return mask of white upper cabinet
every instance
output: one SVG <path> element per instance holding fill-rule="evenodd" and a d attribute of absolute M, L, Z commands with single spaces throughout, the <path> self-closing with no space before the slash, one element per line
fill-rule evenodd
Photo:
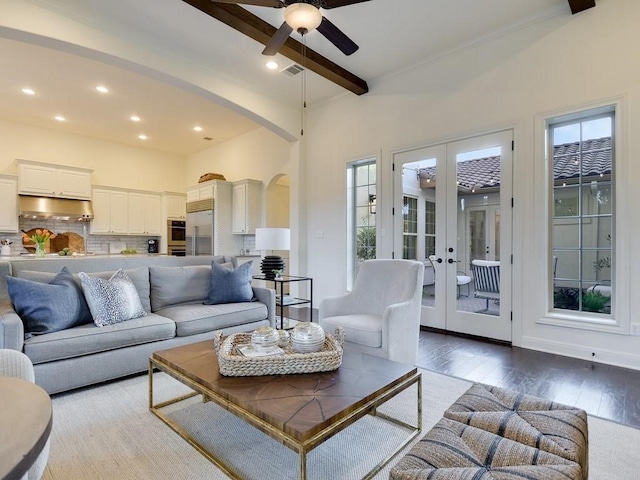
<path fill-rule="evenodd" d="M 128 233 L 132 235 L 159 235 L 162 233 L 161 222 L 161 196 L 158 194 L 134 192 L 129 192 L 129 222 Z"/>
<path fill-rule="evenodd" d="M 13 176 L 0 175 L 0 204 L 3 208 L 0 208 L 0 232 L 13 233 L 18 232 L 19 228 L 17 198 L 17 178 Z"/>
<path fill-rule="evenodd" d="M 247 179 L 233 183 L 233 189 L 232 203 L 233 207 L 232 230 L 233 234 L 255 234 L 255 229 L 260 226 L 262 197 L 262 181 Z"/>
<path fill-rule="evenodd" d="M 128 215 L 129 195 L 126 191 L 104 188 L 93 188 L 92 204 L 94 213 L 94 219 L 91 223 L 91 234 L 118 234 L 122 235 L 128 233 Z"/>
<path fill-rule="evenodd" d="M 77 199 L 91 199 L 91 175 L 93 170 L 73 167 L 60 166 L 24 160 L 18 160 L 18 190 L 20 194 Z"/>
<path fill-rule="evenodd" d="M 170 219 L 186 219 L 186 206 L 187 196 L 183 194 L 165 192 L 164 194 L 166 217 Z"/>

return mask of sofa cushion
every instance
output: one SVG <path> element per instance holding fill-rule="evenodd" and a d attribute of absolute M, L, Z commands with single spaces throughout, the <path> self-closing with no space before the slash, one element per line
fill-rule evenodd
<path fill-rule="evenodd" d="M 369 347 L 378 348 L 382 347 L 382 317 L 378 315 L 368 314 L 353 314 L 349 315 L 327 317 L 320 320 L 320 325 L 328 332 L 333 332 L 339 326 L 343 326 L 345 333 L 345 338 L 350 342 Z"/>
<path fill-rule="evenodd" d="M 212 331 L 219 330 L 233 326 L 250 323 L 268 318 L 267 306 L 260 302 L 244 302 L 213 305 L 194 304 L 173 306 L 165 308 L 155 313 L 171 319 L 176 322 L 176 336 L 187 336 Z"/>
<path fill-rule="evenodd" d="M 61 271 L 45 283 L 7 276 L 6 280 L 9 295 L 16 311 L 23 321 L 25 329 L 25 337 L 49 333 L 92 322 L 91 314 L 81 289 L 67 268 L 63 267 Z"/>
<path fill-rule="evenodd" d="M 169 339 L 175 337 L 175 323 L 170 319 L 150 313 L 146 316 L 115 324 L 99 327 L 92 323 L 41 336 L 35 336 L 26 340 L 24 344 L 24 351 L 35 364 L 77 357 L 135 345 Z"/>
<path fill-rule="evenodd" d="M 225 267 L 213 261 L 211 268 L 211 280 L 207 298 L 204 303 L 208 305 L 243 302 L 250 302 L 253 297 L 253 291 L 251 287 L 252 273 L 252 261 L 240 265 L 240 266 L 234 269 Z"/>
<path fill-rule="evenodd" d="M 79 272 L 83 291 L 96 326 L 103 326 L 121 322 L 146 315 L 134 284 L 122 270 L 118 270 L 108 280 L 90 276 L 83 272 Z"/>
<path fill-rule="evenodd" d="M 151 312 L 150 296 L 149 273 L 149 268 L 145 266 L 128 269 L 123 270 L 131 280 L 135 286 L 143 307 L 147 312 Z M 54 273 L 29 270 L 19 270 L 16 277 L 45 283 L 50 281 L 55 275 Z M 92 272 L 88 275 L 100 278 L 109 279 L 116 271 L 102 271 L 98 272 Z M 74 273 L 79 287 L 81 284 L 79 277 Z"/>
<path fill-rule="evenodd" d="M 207 265 L 199 265 L 195 266 L 173 267 L 149 266 L 151 309 L 155 312 L 168 306 L 189 303 L 202 303 L 207 297 L 211 280 L 211 267 Z"/>

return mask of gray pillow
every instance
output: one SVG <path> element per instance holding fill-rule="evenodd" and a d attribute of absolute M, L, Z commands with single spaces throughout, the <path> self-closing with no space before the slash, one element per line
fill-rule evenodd
<path fill-rule="evenodd" d="M 241 265 L 235 269 L 230 269 L 212 261 L 211 276 L 211 282 L 207 300 L 203 303 L 209 305 L 216 304 L 229 303 L 250 302 L 253 298 L 253 290 L 251 286 L 252 274 L 252 260 Z"/>
<path fill-rule="evenodd" d="M 210 287 L 211 275 L 211 267 L 207 265 L 195 265 L 180 267 L 174 266 L 170 267 L 154 266 L 149 266 L 151 308 L 153 312 L 172 305 L 195 303 L 201 304 L 207 298 Z"/>
<path fill-rule="evenodd" d="M 79 272 L 83 291 L 94 321 L 97 326 L 104 326 L 147 315 L 141 304 L 138 293 L 133 283 L 121 268 L 107 280 L 97 277 L 93 277 L 84 272 Z"/>
<path fill-rule="evenodd" d="M 54 332 L 93 322 L 90 311 L 80 287 L 67 267 L 63 267 L 63 269 L 46 283 L 8 276 L 6 277 L 8 293 L 16 311 L 23 321 L 25 329 L 25 338 L 29 338 L 33 335 L 38 335 Z"/>

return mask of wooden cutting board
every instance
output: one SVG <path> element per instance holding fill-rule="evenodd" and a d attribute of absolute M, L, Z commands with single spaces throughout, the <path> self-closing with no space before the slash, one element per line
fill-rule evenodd
<path fill-rule="evenodd" d="M 77 253 L 85 251 L 84 240 L 82 236 L 74 232 L 66 232 L 64 233 L 68 238 L 68 246 L 72 251 Z"/>
<path fill-rule="evenodd" d="M 83 237 L 78 234 L 74 232 L 64 232 L 64 233 L 57 235 L 56 238 L 52 239 L 50 248 L 52 253 L 56 253 L 66 248 L 70 248 L 74 252 L 78 253 L 84 251 L 84 242 Z"/>

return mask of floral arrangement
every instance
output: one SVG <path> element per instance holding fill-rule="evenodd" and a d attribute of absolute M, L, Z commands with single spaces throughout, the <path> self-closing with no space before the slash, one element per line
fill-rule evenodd
<path fill-rule="evenodd" d="M 46 229 L 37 229 L 35 233 L 30 236 L 25 232 L 21 233 L 24 240 L 30 240 L 37 244 L 44 244 L 48 240 L 57 236 L 54 233 L 45 228 Z"/>

